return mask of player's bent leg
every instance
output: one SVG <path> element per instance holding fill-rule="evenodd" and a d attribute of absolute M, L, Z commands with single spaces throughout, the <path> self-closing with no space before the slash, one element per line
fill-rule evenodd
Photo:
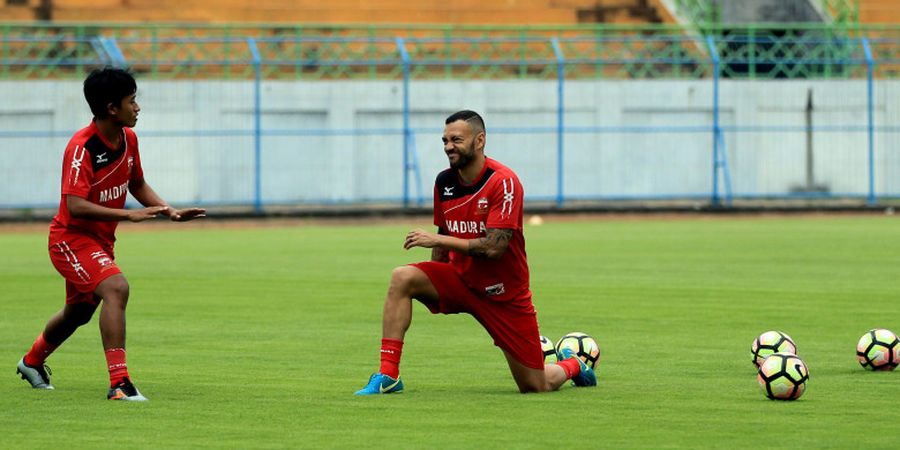
<path fill-rule="evenodd" d="M 148 399 L 141 394 L 131 381 L 128 373 L 125 353 L 126 333 L 126 316 L 125 312 L 129 297 L 130 289 L 126 278 L 121 273 L 112 276 L 101 282 L 95 291 L 97 295 L 101 297 L 103 303 L 100 315 L 100 324 L 101 336 L 108 366 L 110 381 L 110 388 L 107 394 L 107 399 L 125 401 L 147 401 Z"/>
<path fill-rule="evenodd" d="M 383 338 L 402 340 L 411 322 L 412 314 L 412 298 L 419 298 L 430 300 L 437 300 L 439 294 L 428 277 L 422 270 L 412 266 L 399 266 L 392 271 L 390 283 L 384 304 L 383 317 Z"/>
<path fill-rule="evenodd" d="M 558 390 L 568 379 L 563 368 L 555 364 L 546 364 L 544 370 L 545 376 L 551 390 Z"/>
<path fill-rule="evenodd" d="M 51 317 L 41 335 L 36 339 L 29 352 L 18 362 L 16 372 L 36 389 L 54 389 L 48 376 L 53 373 L 44 362 L 49 355 L 74 333 L 76 329 L 89 321 L 96 309 L 96 303 L 76 303 L 67 305 Z"/>
<path fill-rule="evenodd" d="M 392 271 L 389 287 L 385 298 L 383 312 L 383 334 L 381 350 L 381 365 L 378 372 L 371 375 L 366 386 L 355 392 L 355 395 L 370 395 L 399 393 L 403 391 L 404 386 L 399 374 L 400 355 L 402 350 L 403 338 L 410 325 L 412 316 L 412 298 L 420 298 L 437 301 L 438 295 L 437 291 L 426 274 L 422 270 L 412 266 L 399 266 Z"/>
<path fill-rule="evenodd" d="M 100 328 L 104 349 L 119 348 L 124 348 L 126 332 L 125 327 L 125 312 L 129 295 L 129 285 L 123 274 L 116 274 L 101 282 L 96 289 L 96 294 L 103 299 L 100 315 Z"/>
<path fill-rule="evenodd" d="M 526 366 L 520 362 L 507 352 L 503 351 L 504 355 L 508 363 L 512 375 L 521 393 L 542 392 L 546 392 L 556 390 L 565 380 L 565 375 L 563 372 L 563 380 L 557 384 L 552 383 L 557 375 L 553 370 L 548 374 L 546 367 L 543 369 L 537 369 Z"/>
<path fill-rule="evenodd" d="M 94 303 L 82 302 L 83 303 L 66 304 L 64 308 L 51 317 L 47 324 L 43 333 L 45 339 L 50 343 L 56 346 L 60 345 L 72 335 L 77 328 L 88 323 L 92 317 L 97 308 L 98 304 Z"/>

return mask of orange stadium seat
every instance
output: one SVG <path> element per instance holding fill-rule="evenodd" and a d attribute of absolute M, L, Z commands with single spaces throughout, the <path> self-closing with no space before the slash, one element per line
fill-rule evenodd
<path fill-rule="evenodd" d="M 8 2 L 6 1 L 0 2 L 0 20 L 7 21 L 15 21 L 32 20 L 36 19 L 36 13 L 35 8 L 39 6 L 40 0 L 21 0 L 17 2 Z"/>
<path fill-rule="evenodd" d="M 278 23 L 387 24 L 415 23 L 426 24 L 492 24 L 515 25 L 568 24 L 600 22 L 629 23 L 673 22 L 659 0 L 459 0 L 450 2 L 443 0 L 332 0 L 325 2 L 318 0 L 269 0 L 262 2 L 251 0 L 53 0 L 51 16 L 53 21 L 183 22 L 217 23 L 235 22 Z M 4 17 L 13 20 L 34 20 L 39 0 L 26 0 L 28 6 L 7 6 L 0 8 Z"/>
<path fill-rule="evenodd" d="M 895 24 L 900 23 L 900 3 L 896 0 L 862 0 L 860 3 L 860 23 L 890 23 Z"/>
<path fill-rule="evenodd" d="M 408 23 L 431 24 L 487 24 L 520 25 L 595 23 L 636 24 L 649 23 L 675 23 L 674 18 L 660 0 L 454 0 L 377 0 L 267 0 L 263 2 L 252 0 L 53 0 L 49 18 L 55 21 L 165 22 L 227 23 L 264 23 L 397 24 Z M 859 0 L 859 18 L 861 23 L 900 23 L 900 3 L 896 0 Z M 41 0 L 20 0 L 0 3 L 0 21 L 26 21 L 40 19 Z"/>

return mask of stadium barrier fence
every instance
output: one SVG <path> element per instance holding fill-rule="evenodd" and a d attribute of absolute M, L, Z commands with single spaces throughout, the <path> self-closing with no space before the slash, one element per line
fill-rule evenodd
<path fill-rule="evenodd" d="M 765 27 L 700 35 L 665 29 L 650 32 L 547 33 L 539 29 L 516 35 L 465 36 L 453 31 L 438 37 L 373 33 L 366 36 L 170 36 L 59 34 L 0 34 L 0 89 L 9 100 L 0 110 L 0 138 L 4 177 L 0 184 L 0 209 L 51 208 L 59 154 L 86 111 L 77 82 L 89 68 L 106 65 L 130 67 L 138 76 L 148 118 L 139 128 L 144 158 L 166 173 L 160 190 L 179 201 L 213 205 L 251 206 L 257 212 L 274 205 L 390 204 L 420 208 L 430 199 L 431 175 L 442 166 L 440 151 L 419 152 L 421 137 L 439 141 L 443 116 L 470 103 L 480 105 L 503 148 L 523 148 L 518 155 L 503 149 L 497 158 L 520 170 L 525 186 L 536 186 L 527 199 L 563 207 L 580 202 L 636 200 L 690 200 L 723 207 L 744 199 L 851 199 L 871 205 L 900 196 L 899 110 L 892 104 L 900 86 L 891 79 L 900 73 L 900 27 L 881 27 L 856 36 L 836 35 L 833 30 L 807 27 L 781 35 Z M 763 105 L 767 92 L 781 93 L 792 100 Z M 169 155 L 155 159 L 145 155 L 160 145 Z M 218 110 L 209 124 L 201 116 L 213 103 Z M 490 95 L 492 101 L 473 99 L 470 90 Z M 318 104 L 316 113 L 295 106 L 305 102 Z M 171 112 L 172 120 L 154 120 L 159 110 Z M 368 165 L 341 159 L 373 161 L 376 155 L 385 161 Z M 300 178 L 319 187 L 311 189 L 298 182 Z M 22 155 L 21 148 L 35 148 L 32 155 Z M 452 98 L 454 89 L 469 98 Z M 223 160 L 241 160 L 229 167 Z"/>

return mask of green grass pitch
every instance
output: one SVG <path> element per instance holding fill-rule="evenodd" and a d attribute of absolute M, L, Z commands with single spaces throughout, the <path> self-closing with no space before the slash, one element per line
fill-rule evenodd
<path fill-rule="evenodd" d="M 555 340 L 568 331 L 588 331 L 602 348 L 598 388 L 578 389 L 568 386 L 549 394 L 518 395 L 501 354 L 471 316 L 433 316 L 417 303 L 401 366 L 407 389 L 402 395 L 358 399 L 352 395 L 377 367 L 382 301 L 392 267 L 430 257 L 427 250 L 402 251 L 402 238 L 411 226 L 431 227 L 426 219 L 403 224 L 320 225 L 305 223 L 245 228 L 198 224 L 121 225 L 116 258 L 132 285 L 128 321 L 129 369 L 149 404 L 122 404 L 105 401 L 107 381 L 96 316 L 48 360 L 57 391 L 34 391 L 14 375 L 15 365 L 52 313 L 62 307 L 63 283 L 48 261 L 45 232 L 0 230 L 0 278 L 3 318 L 0 336 L 0 448 L 556 448 L 565 446 L 597 448 L 894 448 L 900 416 L 900 372 L 876 373 L 862 371 L 853 354 L 858 337 L 873 326 L 900 330 L 900 225 L 894 217 L 689 217 L 672 220 L 652 217 L 548 222 L 525 230 L 541 332 Z M 752 339 L 769 328 L 792 335 L 812 374 L 806 394 L 796 402 L 771 402 L 759 391 L 749 351 Z"/>

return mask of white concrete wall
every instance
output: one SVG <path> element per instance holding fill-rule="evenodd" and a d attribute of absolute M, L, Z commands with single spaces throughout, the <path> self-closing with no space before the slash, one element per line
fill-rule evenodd
<path fill-rule="evenodd" d="M 565 95 L 567 126 L 573 129 L 565 135 L 564 192 L 570 198 L 682 198 L 709 195 L 712 184 L 712 81 L 567 81 Z M 343 81 L 290 82 L 269 80 L 262 85 L 262 195 L 267 204 L 399 201 L 403 188 L 402 87 L 399 82 Z M 175 203 L 250 204 L 254 194 L 253 84 L 249 82 L 139 80 L 140 121 L 137 127 L 145 171 L 151 184 L 166 198 Z M 488 127 L 487 153 L 517 170 L 531 200 L 554 198 L 557 191 L 556 83 L 552 81 L 415 81 L 411 86 L 412 121 L 420 178 L 412 177 L 412 192 L 429 202 L 434 175 L 446 166 L 440 140 L 444 117 L 466 107 L 483 113 Z M 779 196 L 806 182 L 804 131 L 778 131 L 786 126 L 803 127 L 807 90 L 812 89 L 814 100 L 813 126 L 866 126 L 866 83 L 861 81 L 723 81 L 721 88 L 721 125 L 770 127 L 758 132 L 727 132 L 725 139 L 734 195 Z M 45 206 L 58 203 L 61 154 L 72 132 L 89 122 L 90 114 L 81 94 L 81 82 L 0 81 L 0 207 Z M 817 132 L 813 134 L 816 180 L 838 195 L 866 195 L 868 188 L 867 136 L 864 131 Z M 900 195 L 900 131 L 876 135 L 876 193 Z M 877 126 L 900 125 L 900 81 L 878 81 L 875 92 Z M 585 132 L 584 127 L 601 127 L 600 132 Z M 295 135 L 298 130 L 326 130 Z"/>

